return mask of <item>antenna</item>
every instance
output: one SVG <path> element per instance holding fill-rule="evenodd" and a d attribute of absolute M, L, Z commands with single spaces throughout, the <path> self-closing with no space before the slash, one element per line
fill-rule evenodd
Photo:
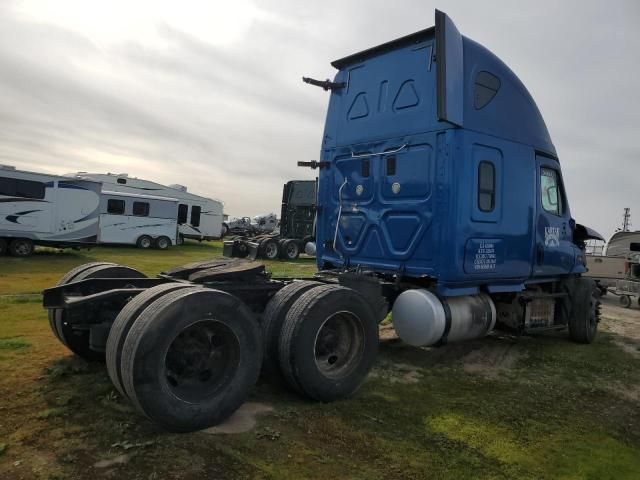
<path fill-rule="evenodd" d="M 626 232 L 630 231 L 631 225 L 631 219 L 630 208 L 625 206 L 624 210 L 623 219 L 622 232 Z"/>

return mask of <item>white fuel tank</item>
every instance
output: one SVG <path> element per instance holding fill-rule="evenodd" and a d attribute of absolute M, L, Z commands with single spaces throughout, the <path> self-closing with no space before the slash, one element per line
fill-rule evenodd
<path fill-rule="evenodd" d="M 484 293 L 473 295 L 454 297 L 440 298 L 430 291 L 423 289 L 413 289 L 406 291 L 399 295 L 394 304 L 392 316 L 394 327 L 399 337 L 406 343 L 416 346 L 428 346 L 440 343 L 456 342 L 483 337 L 494 328 L 496 320 L 496 311 L 494 303 L 488 295 Z"/>

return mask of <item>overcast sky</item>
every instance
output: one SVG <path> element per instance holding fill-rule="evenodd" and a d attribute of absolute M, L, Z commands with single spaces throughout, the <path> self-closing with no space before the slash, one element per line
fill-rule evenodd
<path fill-rule="evenodd" d="M 436 6 L 450 15 L 462 33 L 491 49 L 514 70 L 531 92 L 544 117 L 560 157 L 573 217 L 609 236 L 621 222 L 623 206 L 631 206 L 633 226 L 640 228 L 640 44 L 640 2 L 636 1 L 483 1 L 332 1 L 176 1 L 0 0 L 0 162 L 24 169 L 61 173 L 77 171 L 121 172 L 162 183 L 183 183 L 193 192 L 222 199 L 230 215 L 248 215 L 279 210 L 282 183 L 290 179 L 313 178 L 312 170 L 295 167 L 298 160 L 318 159 L 328 95 L 321 90 L 301 83 L 302 74 L 321 79 L 334 76 L 331 60 L 433 25 Z"/>

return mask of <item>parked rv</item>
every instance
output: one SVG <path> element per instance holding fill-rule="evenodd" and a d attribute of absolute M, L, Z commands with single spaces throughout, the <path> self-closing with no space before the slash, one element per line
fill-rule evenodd
<path fill-rule="evenodd" d="M 221 201 L 200 196 L 187 191 L 187 187 L 177 184 L 166 186 L 152 181 L 131 177 L 124 173 L 120 174 L 104 174 L 96 173 L 78 172 L 67 176 L 75 178 L 88 179 L 104 183 L 103 190 L 113 191 L 137 194 L 145 194 L 173 198 L 179 200 L 177 218 L 179 229 L 177 243 L 182 243 L 183 239 L 208 240 L 221 239 L 226 233 L 226 228 L 223 223 L 223 205 Z"/>
<path fill-rule="evenodd" d="M 144 249 L 152 248 L 165 249 L 177 242 L 178 234 L 177 216 L 178 212 L 178 200 L 173 198 L 109 191 L 102 191 L 100 203 L 100 224 L 99 243 L 110 244 L 134 245 Z"/>
<path fill-rule="evenodd" d="M 100 193 L 101 184 L 93 181 L 18 170 L 10 166 L 0 166 L 0 255 L 6 251 L 15 256 L 24 257 L 32 253 L 35 245 L 51 246 L 56 248 L 88 246 L 95 245 L 98 233 Z"/>

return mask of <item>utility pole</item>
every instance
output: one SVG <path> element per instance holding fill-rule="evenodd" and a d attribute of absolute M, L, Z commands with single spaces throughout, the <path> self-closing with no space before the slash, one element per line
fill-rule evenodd
<path fill-rule="evenodd" d="M 631 225 L 631 218 L 630 209 L 631 208 L 628 207 L 624 208 L 623 221 L 622 230 L 620 231 L 626 232 L 630 231 Z"/>

